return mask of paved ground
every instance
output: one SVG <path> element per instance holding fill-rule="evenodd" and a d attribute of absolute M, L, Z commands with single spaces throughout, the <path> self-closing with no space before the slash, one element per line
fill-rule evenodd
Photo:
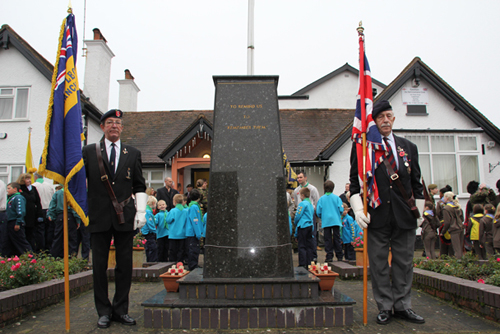
<path fill-rule="evenodd" d="M 362 305 L 362 298 L 363 292 L 362 281 L 346 281 L 336 280 L 335 287 L 358 302 L 354 308 L 354 326 L 345 328 L 260 330 L 242 330 L 238 331 L 230 330 L 221 331 L 205 330 L 192 330 L 193 333 L 315 333 L 365 333 L 369 334 L 382 333 L 500 333 L 500 325 L 454 307 L 449 304 L 418 290 L 412 290 L 413 309 L 427 320 L 422 326 L 394 319 L 389 325 L 383 326 L 375 324 L 375 317 L 378 312 L 371 294 L 371 286 L 369 281 L 368 316 L 368 326 L 363 326 Z M 170 330 L 158 331 L 143 328 L 143 309 L 139 304 L 163 289 L 163 283 L 133 283 L 130 296 L 131 300 L 129 314 L 139 322 L 136 326 L 128 327 L 114 322 L 109 329 L 98 329 L 96 325 L 97 315 L 94 308 L 93 290 L 71 299 L 71 333 L 180 333 L 190 332 L 183 330 Z M 0 333 L 65 333 L 64 302 L 59 304 L 46 308 L 19 322 L 0 329 Z M 110 284 L 110 297 L 114 291 L 114 284 Z M 324 259 L 324 252 L 319 252 L 320 259 Z M 296 253 L 293 261 L 297 261 Z"/>

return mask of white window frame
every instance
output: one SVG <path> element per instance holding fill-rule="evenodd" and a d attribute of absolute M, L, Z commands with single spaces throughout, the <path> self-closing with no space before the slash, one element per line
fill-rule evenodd
<path fill-rule="evenodd" d="M 162 169 L 146 169 L 148 170 L 143 169 L 143 175 L 145 179 L 145 182 L 147 187 L 151 187 L 152 182 L 153 183 L 156 184 L 161 183 L 164 187 L 165 171 Z M 154 172 L 161 172 L 162 174 L 162 178 L 161 180 L 157 179 L 152 180 L 152 173 L 156 173 Z M 155 190 L 157 189 L 156 187 Z"/>
<path fill-rule="evenodd" d="M 0 119 L 0 122 L 7 122 L 12 121 L 27 120 L 29 119 L 30 101 L 30 93 L 31 87 L 29 86 L 0 86 L 0 99 L 5 98 L 13 98 L 12 113 L 10 118 L 2 119 Z M 27 89 L 28 91 L 26 105 L 26 116 L 24 117 L 15 117 L 16 113 L 16 109 L 18 96 L 18 90 L 21 89 Z M 13 90 L 13 94 L 9 95 L 2 95 L 1 92 L 2 89 L 11 89 Z"/>
<path fill-rule="evenodd" d="M 477 156 L 479 180 L 474 180 L 480 182 L 484 177 L 483 173 L 482 151 L 482 147 L 480 137 L 477 133 L 413 133 L 407 132 L 397 134 L 406 138 L 409 136 L 416 137 L 426 137 L 428 142 L 429 152 L 424 151 L 419 147 L 419 156 L 428 155 L 430 163 L 430 170 L 431 180 L 425 180 L 426 184 L 436 183 L 434 179 L 433 156 L 440 154 L 446 155 L 447 154 L 455 156 L 455 160 L 457 183 L 458 189 L 453 188 L 454 193 L 461 197 L 467 197 L 470 195 L 465 191 L 462 190 L 466 188 L 467 184 L 463 184 L 462 180 L 461 157 L 464 156 Z M 440 136 L 447 137 L 445 136 L 453 137 L 455 150 L 448 152 L 433 152 L 432 147 L 432 141 L 429 139 L 433 136 Z M 463 137 L 476 138 L 476 150 L 460 150 L 459 145 L 459 138 Z M 437 184 L 440 189 L 445 186 L 444 184 Z M 465 181 L 470 183 L 471 180 Z"/>
<path fill-rule="evenodd" d="M 15 164 L 11 165 L 5 164 L 0 164 L 0 167 L 6 167 L 8 171 L 4 172 L 3 173 L 0 169 L 0 176 L 4 177 L 6 176 L 7 177 L 7 181 L 6 184 L 11 182 L 15 182 L 17 180 L 17 176 L 15 179 L 12 179 L 12 169 L 21 167 L 22 169 L 21 173 L 25 173 L 26 171 L 25 165 L 20 163 L 21 164 Z"/>

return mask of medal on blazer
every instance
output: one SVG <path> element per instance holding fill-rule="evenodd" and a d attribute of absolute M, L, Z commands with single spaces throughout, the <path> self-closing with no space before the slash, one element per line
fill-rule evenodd
<path fill-rule="evenodd" d="M 128 154 L 127 148 L 124 148 L 122 152 L 123 152 L 124 155 Z"/>
<path fill-rule="evenodd" d="M 127 174 L 126 179 L 131 179 L 131 175 L 130 166 L 127 171 Z"/>
<path fill-rule="evenodd" d="M 411 174 L 411 169 L 410 165 L 411 159 L 408 158 L 408 153 L 406 153 L 404 149 L 399 146 L 397 147 L 398 155 L 403 158 L 404 164 L 405 168 L 406 167 L 408 174 Z"/>

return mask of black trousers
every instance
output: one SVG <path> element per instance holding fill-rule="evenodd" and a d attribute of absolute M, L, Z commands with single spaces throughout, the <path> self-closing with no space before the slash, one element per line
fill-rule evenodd
<path fill-rule="evenodd" d="M 55 227 L 55 221 L 51 221 L 47 219 L 46 218 L 45 227 L 45 248 L 49 253 L 52 246 L 54 237 Z"/>
<path fill-rule="evenodd" d="M 4 246 L 6 242 L 7 234 L 7 215 L 6 211 L 1 211 L 0 214 L 0 256 L 6 256 L 6 254 L 4 254 Z"/>
<path fill-rule="evenodd" d="M 156 238 L 156 234 L 154 233 L 150 233 L 146 235 L 145 236 L 146 242 L 145 247 L 147 262 L 158 262 L 158 256 Z"/>
<path fill-rule="evenodd" d="M 199 239 L 195 237 L 187 237 L 186 239 L 188 246 L 188 265 L 190 272 L 198 267 L 198 260 L 200 252 Z"/>
<path fill-rule="evenodd" d="M 313 249 L 315 246 L 313 235 L 313 225 L 305 228 L 297 228 L 298 249 L 299 261 L 299 266 L 306 266 L 310 264 L 313 260 Z"/>
<path fill-rule="evenodd" d="M 58 258 L 64 258 L 64 234 L 63 215 L 61 212 L 58 216 L 55 222 L 55 226 L 53 243 L 50 252 L 53 257 Z M 78 253 L 77 242 L 77 224 L 75 219 L 73 215 L 69 213 L 68 216 L 68 252 L 69 256 L 75 255 Z"/>
<path fill-rule="evenodd" d="M 99 316 L 115 314 L 119 316 L 128 314 L 129 298 L 132 277 L 133 255 L 133 238 L 136 231 L 115 231 L 113 227 L 109 230 L 104 232 L 91 233 L 91 245 L 92 249 L 94 296 L 96 309 Z M 109 250 L 112 237 L 114 238 L 114 244 L 116 251 L 115 284 L 115 292 L 112 303 L 108 299 L 108 285 L 107 274 Z"/>
<path fill-rule="evenodd" d="M 89 260 L 90 250 L 90 234 L 87 230 L 88 226 L 87 228 L 84 224 L 81 224 L 80 227 L 77 232 L 77 251 L 80 246 L 81 243 L 81 254 L 82 258 Z"/>
<path fill-rule="evenodd" d="M 349 243 L 345 243 L 347 244 L 344 244 L 345 253 L 344 251 L 345 258 L 346 260 L 351 261 L 355 261 L 356 259 L 355 251 L 353 245 Z"/>
<path fill-rule="evenodd" d="M 27 251 L 32 252 L 32 246 L 27 242 L 25 232 L 25 227 L 21 225 L 19 230 L 15 232 L 16 220 L 12 220 L 7 222 L 7 231 L 5 240 L 4 249 L 3 253 L 7 256 L 12 256 L 17 255 L 19 256 Z"/>
<path fill-rule="evenodd" d="M 343 245 L 342 241 L 340 237 L 340 226 L 333 226 L 329 227 L 323 227 L 324 233 L 325 248 L 326 254 L 326 258 L 327 262 L 333 260 L 333 252 L 335 251 L 336 256 L 339 261 L 343 259 L 342 249 Z"/>
<path fill-rule="evenodd" d="M 37 222 L 35 227 L 34 234 L 35 246 L 34 251 L 37 252 L 43 251 L 46 247 L 45 242 L 45 230 L 46 226 L 45 224 L 47 219 L 46 218 L 47 210 L 45 209 L 43 210 L 42 211 L 42 217 L 44 221 L 40 223 Z"/>
<path fill-rule="evenodd" d="M 183 262 L 184 257 L 185 239 L 169 239 L 169 260 L 173 262 Z"/>
<path fill-rule="evenodd" d="M 161 262 L 168 262 L 169 258 L 169 240 L 168 236 L 166 236 L 161 238 L 157 239 L 158 257 L 158 261 Z"/>

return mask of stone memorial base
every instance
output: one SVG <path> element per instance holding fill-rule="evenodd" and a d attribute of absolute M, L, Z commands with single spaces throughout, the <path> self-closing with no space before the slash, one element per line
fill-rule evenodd
<path fill-rule="evenodd" d="M 203 278 L 203 269 L 196 269 L 179 281 L 179 293 L 173 293 L 163 291 L 142 303 L 144 307 L 144 326 L 148 328 L 189 329 L 199 328 L 208 329 L 278 328 L 351 326 L 353 322 L 353 310 L 354 300 L 334 289 L 330 291 L 320 291 L 318 284 L 320 280 L 303 268 L 294 268 L 294 278 L 281 278 L 209 279 Z"/>

